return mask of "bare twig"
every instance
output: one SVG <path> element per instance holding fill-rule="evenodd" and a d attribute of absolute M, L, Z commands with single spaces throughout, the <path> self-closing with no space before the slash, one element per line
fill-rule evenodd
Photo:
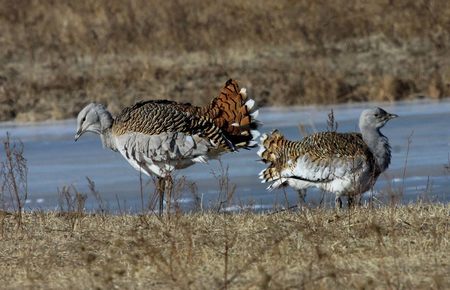
<path fill-rule="evenodd" d="M 218 173 L 212 170 L 211 172 L 212 174 L 218 182 L 219 187 L 219 191 L 217 201 L 215 212 L 220 212 L 223 208 L 225 206 L 229 205 L 233 198 L 236 189 L 236 185 L 231 183 L 229 178 L 228 167 L 224 167 L 220 159 L 219 161 L 220 167 L 220 172 Z"/>
<path fill-rule="evenodd" d="M 99 208 L 99 212 L 102 213 L 106 213 L 107 211 L 104 202 L 100 193 L 100 192 L 97 191 L 95 187 L 95 182 L 91 179 L 88 177 L 86 177 L 86 178 L 88 182 L 88 187 L 91 193 L 97 201 Z"/>
<path fill-rule="evenodd" d="M 407 165 L 409 155 L 410 147 L 410 146 L 412 142 L 412 137 L 414 133 L 414 130 L 412 130 L 410 135 L 408 136 L 407 141 L 407 147 L 405 159 L 402 176 L 402 184 L 400 189 L 399 194 L 401 198 L 402 199 L 404 192 L 403 193 L 404 189 L 405 181 Z"/>
<path fill-rule="evenodd" d="M 338 128 L 338 124 L 336 120 L 335 122 L 334 112 L 332 108 L 330 112 L 328 115 L 327 126 L 327 130 L 330 132 L 336 132 Z"/>
<path fill-rule="evenodd" d="M 28 195 L 27 172 L 28 174 L 27 162 L 23 155 L 24 149 L 23 143 L 20 140 L 12 141 L 8 132 L 3 142 L 4 152 L 5 152 L 4 161 L 0 162 L 1 183 L 1 190 L 2 200 L 5 192 L 9 193 L 14 211 L 16 212 L 17 224 L 18 228 L 22 227 L 22 214 L 24 205 Z"/>

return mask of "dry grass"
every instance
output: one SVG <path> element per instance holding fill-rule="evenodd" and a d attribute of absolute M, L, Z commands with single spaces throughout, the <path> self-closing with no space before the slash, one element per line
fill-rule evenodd
<path fill-rule="evenodd" d="M 234 214 L 186 214 L 160 219 L 154 216 L 95 215 L 34 212 L 25 214 L 22 230 L 16 229 L 13 216 L 5 213 L 0 215 L 1 237 L 0 258 L 0 284 L 2 288 L 31 289 L 137 289 L 377 289 L 448 289 L 450 285 L 450 264 L 449 205 L 435 204 L 418 204 L 414 205 L 372 209 L 360 208 L 336 214 L 333 209 L 313 209 L 300 212 L 285 212 L 271 215 L 250 213 Z"/>
<path fill-rule="evenodd" d="M 60 1 L 2 0 L 0 6 L 0 120 L 13 119 L 27 121 L 73 117 L 83 105 L 92 100 L 107 103 L 113 113 L 139 99 L 148 98 L 167 98 L 204 104 L 217 92 L 227 78 L 234 77 L 251 90 L 252 96 L 262 105 L 320 104 L 374 100 L 395 100 L 423 96 L 438 98 L 450 95 L 450 2 L 445 0 L 427 1 L 398 0 L 353 1 L 275 1 L 263 0 L 206 2 L 197 0 L 177 1 L 148 1 L 142 0 L 124 1 Z"/>

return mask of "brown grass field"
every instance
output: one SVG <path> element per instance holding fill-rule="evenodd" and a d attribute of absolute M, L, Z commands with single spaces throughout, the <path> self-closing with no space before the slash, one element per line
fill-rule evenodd
<path fill-rule="evenodd" d="M 64 1 L 0 0 L 0 120 L 33 121 L 72 118 L 89 101 L 104 102 L 113 113 L 141 99 L 164 98 L 204 105 L 213 97 L 228 78 L 235 78 L 261 106 L 277 106 L 374 101 L 393 101 L 426 97 L 439 99 L 450 96 L 450 1 L 377 0 L 373 1 L 237 0 L 208 2 L 195 0 Z M 0 203 L 9 191 L 14 208 L 0 212 L 0 289 L 409 289 L 450 289 L 450 204 L 445 204 L 381 205 L 340 210 L 320 207 L 273 213 L 253 213 L 175 212 L 169 216 L 86 213 L 81 205 L 58 211 L 23 211 L 26 198 L 26 160 L 21 146 L 4 152 L 18 152 L 0 160 Z"/>
<path fill-rule="evenodd" d="M 416 204 L 416 205 L 383 207 L 374 209 L 360 208 L 336 212 L 332 209 L 317 208 L 295 212 L 284 212 L 273 214 L 223 214 L 203 213 L 174 215 L 161 218 L 151 215 L 97 215 L 78 213 L 33 212 L 24 214 L 22 227 L 18 229 L 15 215 L 3 213 L 0 217 L 0 288 L 5 289 L 450 289 L 450 263 L 449 204 Z"/>
<path fill-rule="evenodd" d="M 91 101 L 104 102 L 114 113 L 138 100 L 153 98 L 166 98 L 203 105 L 216 95 L 225 81 L 232 76 L 249 89 L 252 96 L 262 106 L 275 106 L 372 101 L 391 101 L 423 97 L 438 98 L 450 96 L 450 2 L 446 0 L 417 1 L 405 0 L 394 1 L 386 0 L 365 1 L 351 0 L 322 1 L 292 0 L 204 1 L 193 0 L 149 1 L 144 0 L 120 1 L 109 0 L 87 1 L 60 1 L 0 0 L 0 120 L 32 121 L 75 117 L 82 106 Z"/>

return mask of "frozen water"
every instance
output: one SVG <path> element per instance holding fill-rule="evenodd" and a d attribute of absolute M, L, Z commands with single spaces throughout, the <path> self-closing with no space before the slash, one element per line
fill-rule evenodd
<path fill-rule="evenodd" d="M 394 193 L 402 193 L 401 197 L 403 202 L 415 201 L 419 198 L 426 198 L 433 201 L 448 201 L 450 197 L 450 171 L 448 167 L 450 163 L 450 100 L 442 101 L 422 101 L 379 104 L 365 104 L 297 107 L 293 108 L 262 108 L 259 117 L 263 123 L 262 132 L 268 132 L 277 128 L 290 139 L 300 139 L 304 130 L 311 132 L 325 130 L 328 112 L 333 108 L 339 131 L 357 131 L 357 121 L 361 110 L 371 106 L 378 105 L 401 116 L 389 122 L 382 132 L 389 138 L 393 151 L 392 163 L 389 168 L 378 180 L 373 192 L 375 196 L 388 198 Z M 29 169 L 29 200 L 26 205 L 29 209 L 53 209 L 59 206 L 58 190 L 65 185 L 73 185 L 78 191 L 89 193 L 86 177 L 92 178 L 108 210 L 140 211 L 141 205 L 140 175 L 119 154 L 103 148 L 97 135 L 86 134 L 77 142 L 73 141 L 75 130 L 75 119 L 65 121 L 28 124 L 20 124 L 8 122 L 0 124 L 0 138 L 4 137 L 7 132 L 24 143 Z M 237 184 L 232 205 L 228 205 L 227 211 L 241 208 L 266 209 L 276 205 L 285 207 L 297 203 L 296 193 L 291 189 L 267 192 L 256 176 L 265 166 L 257 161 L 256 149 L 226 155 L 221 158 L 222 168 L 228 168 L 228 175 L 231 184 Z M 206 164 L 199 164 L 176 173 L 177 177 L 185 176 L 188 182 L 195 182 L 204 207 L 214 207 L 220 201 L 225 199 L 224 193 L 220 194 L 219 181 L 215 176 L 222 174 L 220 163 L 214 160 Z M 330 204 L 334 197 L 311 189 L 306 200 L 312 203 L 325 202 Z M 183 207 L 190 208 L 195 198 L 186 187 L 180 200 Z M 146 186 L 143 192 L 145 203 L 149 201 L 149 195 L 154 192 L 153 183 L 143 175 L 143 181 Z M 88 194 L 87 208 L 96 208 L 96 200 L 93 195 Z"/>

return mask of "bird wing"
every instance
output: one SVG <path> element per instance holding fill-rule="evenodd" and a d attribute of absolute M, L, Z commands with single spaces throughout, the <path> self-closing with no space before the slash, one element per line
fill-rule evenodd
<path fill-rule="evenodd" d="M 139 102 L 132 106 L 124 108 L 120 114 L 115 118 L 113 126 L 113 133 L 116 135 L 120 135 L 131 132 L 135 132 L 150 135 L 156 135 L 165 132 L 188 132 L 193 130 L 192 126 L 193 116 L 187 113 L 177 109 L 175 102 L 163 100 L 152 100 Z"/>
<path fill-rule="evenodd" d="M 116 145 L 119 151 L 123 156 L 134 168 L 138 170 L 142 169 L 147 173 L 153 173 L 159 176 L 163 176 L 167 173 L 178 168 L 183 168 L 191 165 L 195 162 L 206 162 L 206 154 L 212 145 L 204 139 L 197 136 L 193 136 L 177 132 L 166 132 L 154 135 L 149 135 L 141 133 L 131 132 L 115 137 L 116 141 Z"/>
<path fill-rule="evenodd" d="M 253 99 L 248 98 L 245 87 L 241 89 L 235 80 L 229 79 L 221 90 L 219 96 L 215 98 L 207 105 L 203 107 L 192 106 L 191 104 L 186 104 L 176 103 L 178 109 L 195 115 L 201 117 L 205 117 L 211 120 L 231 142 L 235 147 L 248 149 L 256 145 L 256 139 L 261 134 L 258 130 L 259 122 L 257 119 L 259 112 Z"/>
<path fill-rule="evenodd" d="M 281 172 L 281 177 L 292 178 L 314 183 L 327 182 L 359 172 L 367 163 L 368 159 L 372 158 L 372 154 L 364 142 L 361 135 L 357 133 L 347 133 L 324 132 L 311 135 L 305 138 L 294 146 L 298 150 L 291 150 L 291 157 L 287 159 L 286 164 Z"/>
<path fill-rule="evenodd" d="M 163 133 L 182 133 L 186 135 L 197 135 L 205 139 L 210 141 L 213 146 L 220 147 L 227 151 L 233 151 L 235 146 L 223 135 L 218 127 L 208 118 L 195 115 L 183 109 L 190 104 L 179 104 L 175 102 L 163 100 L 152 100 L 137 103 L 130 107 L 125 108 L 115 119 L 112 130 L 114 136 L 119 136 L 130 133 L 139 133 L 150 136 L 155 135 L 159 135 Z"/>

